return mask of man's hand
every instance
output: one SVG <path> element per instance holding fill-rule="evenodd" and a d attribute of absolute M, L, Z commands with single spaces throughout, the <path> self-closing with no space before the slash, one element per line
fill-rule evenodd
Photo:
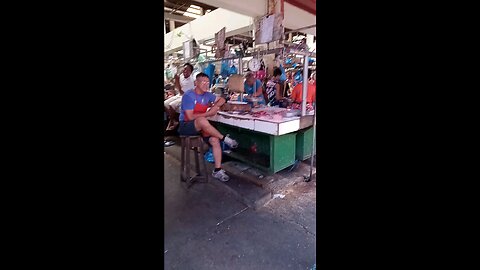
<path fill-rule="evenodd" d="M 218 112 L 220 108 L 218 106 L 214 106 L 210 108 L 209 112 L 210 116 L 212 116 L 216 114 L 218 113 L 216 112 Z"/>

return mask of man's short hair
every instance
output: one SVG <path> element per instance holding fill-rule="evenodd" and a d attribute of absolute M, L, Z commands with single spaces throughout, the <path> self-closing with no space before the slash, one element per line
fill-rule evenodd
<path fill-rule="evenodd" d="M 194 67 L 193 66 L 193 65 L 189 63 L 185 63 L 184 66 L 185 67 L 189 66 L 188 67 L 190 68 L 190 72 L 193 72 Z"/>
<path fill-rule="evenodd" d="M 196 79 L 201 78 L 199 77 L 204 77 L 208 78 L 210 77 L 206 74 L 202 72 L 201 72 L 196 75 Z"/>

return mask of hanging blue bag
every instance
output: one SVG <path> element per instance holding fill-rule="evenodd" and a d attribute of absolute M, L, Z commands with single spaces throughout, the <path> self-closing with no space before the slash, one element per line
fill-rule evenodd
<path fill-rule="evenodd" d="M 212 163 L 214 163 L 214 158 L 211 146 L 208 151 L 205 153 L 204 158 L 207 162 Z"/>
<path fill-rule="evenodd" d="M 213 84 L 213 82 L 215 66 L 211 63 L 204 69 L 204 73 L 209 77 L 210 84 L 209 85 L 210 88 Z"/>
<path fill-rule="evenodd" d="M 229 73 L 232 74 L 237 74 L 237 69 L 233 64 L 230 68 Z"/>
<path fill-rule="evenodd" d="M 221 66 L 221 73 L 222 77 L 226 78 L 227 77 L 228 77 L 230 72 L 230 68 L 228 66 L 228 62 L 227 60 L 223 60 Z"/>
<path fill-rule="evenodd" d="M 302 70 L 298 70 L 295 74 L 294 79 L 296 80 L 294 81 L 300 82 L 304 81 L 303 80 Z"/>

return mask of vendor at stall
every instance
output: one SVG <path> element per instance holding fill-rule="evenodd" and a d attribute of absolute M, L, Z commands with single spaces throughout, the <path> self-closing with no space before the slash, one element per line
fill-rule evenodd
<path fill-rule="evenodd" d="M 258 98 L 260 100 L 256 101 L 259 104 L 265 104 L 265 101 L 263 93 L 263 87 L 262 82 L 258 79 L 256 79 L 253 73 L 251 72 L 250 72 L 245 75 L 244 91 L 248 94 L 248 97 Z M 252 103 L 254 102 L 250 102 L 248 103 Z"/>
<path fill-rule="evenodd" d="M 180 107 L 182 96 L 186 91 L 194 88 L 194 79 L 191 75 L 193 71 L 193 67 L 190 63 L 185 63 L 183 71 L 179 77 L 177 73 L 175 76 L 175 88 L 179 91 L 175 96 L 171 97 L 164 101 L 164 106 L 170 120 L 168 125 L 167 130 L 173 130 L 179 124 L 176 120 L 176 113 L 180 113 Z"/>
<path fill-rule="evenodd" d="M 308 72 L 310 79 L 308 83 L 307 84 L 307 96 L 306 98 L 307 110 L 309 110 L 313 109 L 312 105 L 315 100 L 316 92 L 316 86 L 315 81 L 312 77 L 311 74 L 311 70 L 308 71 Z M 292 109 L 301 109 L 301 105 L 303 100 L 303 82 L 301 82 L 295 86 L 293 90 L 290 98 L 292 99 Z"/>
<path fill-rule="evenodd" d="M 196 77 L 195 84 L 195 88 L 190 90 L 186 91 L 182 98 L 181 107 L 181 111 L 179 119 L 180 123 L 178 131 L 180 135 L 188 136 L 203 135 L 204 141 L 211 145 L 214 158 L 215 168 L 211 175 L 223 182 L 229 181 L 229 177 L 221 167 L 222 151 L 220 142 L 223 142 L 232 148 L 236 148 L 238 144 L 235 140 L 231 139 L 228 134 L 224 136 L 214 127 L 210 124 L 206 117 L 214 116 L 225 102 L 224 98 L 215 96 L 213 93 L 209 92 L 209 77 L 204 73 L 199 73 Z M 207 111 L 208 107 L 211 109 Z"/>
<path fill-rule="evenodd" d="M 275 68 L 273 72 L 273 76 L 268 81 L 266 84 L 266 95 L 268 100 L 267 101 L 270 106 L 274 106 L 279 105 L 283 98 L 281 89 L 280 84 L 280 78 L 282 74 L 282 72 L 280 68 Z"/>

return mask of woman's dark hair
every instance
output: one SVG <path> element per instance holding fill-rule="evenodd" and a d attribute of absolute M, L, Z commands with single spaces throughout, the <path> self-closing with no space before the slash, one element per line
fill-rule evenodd
<path fill-rule="evenodd" d="M 185 63 L 184 66 L 184 67 L 188 66 L 190 68 L 190 72 L 193 72 L 194 67 L 193 66 L 193 65 L 189 63 Z"/>
<path fill-rule="evenodd" d="M 281 72 L 280 68 L 275 68 L 273 72 L 273 76 L 275 77 L 281 75 L 282 74 L 282 70 Z"/>

